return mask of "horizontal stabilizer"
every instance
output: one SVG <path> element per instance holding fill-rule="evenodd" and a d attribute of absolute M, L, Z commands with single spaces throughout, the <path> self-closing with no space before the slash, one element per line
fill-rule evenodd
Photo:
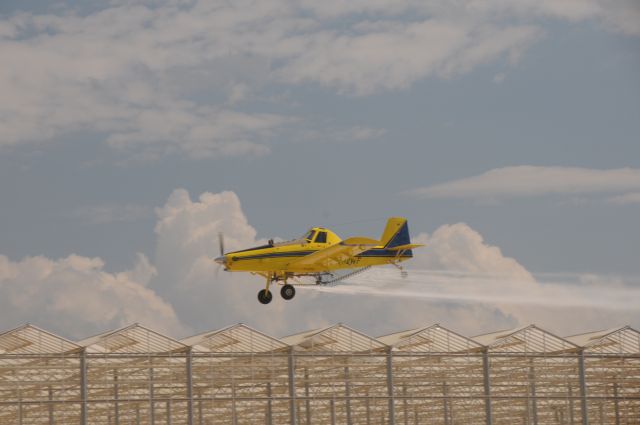
<path fill-rule="evenodd" d="M 424 246 L 423 244 L 405 244 L 403 245 L 385 248 L 388 250 L 395 251 L 404 251 Z"/>

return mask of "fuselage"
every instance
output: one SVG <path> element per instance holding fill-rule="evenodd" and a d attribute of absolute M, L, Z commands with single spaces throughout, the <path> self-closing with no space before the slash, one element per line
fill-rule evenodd
<path fill-rule="evenodd" d="M 228 271 L 260 272 L 278 272 L 309 273 L 326 272 L 334 270 L 357 268 L 387 264 L 395 262 L 405 261 L 413 256 L 411 250 L 407 250 L 399 254 L 396 250 L 385 249 L 382 245 L 360 253 L 354 256 L 346 256 L 342 258 L 333 259 L 330 264 L 297 266 L 296 260 L 341 242 L 340 238 L 333 232 L 325 228 L 314 227 L 306 235 L 299 239 L 281 243 L 272 243 L 265 245 L 228 253 L 216 259 L 218 263 L 223 264 Z"/>

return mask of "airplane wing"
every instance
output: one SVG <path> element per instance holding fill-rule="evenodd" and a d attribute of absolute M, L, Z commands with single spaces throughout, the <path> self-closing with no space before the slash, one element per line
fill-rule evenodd
<path fill-rule="evenodd" d="M 327 248 L 317 251 L 289 264 L 289 267 L 309 268 L 310 269 L 322 266 L 327 266 L 333 262 L 339 262 L 381 245 L 381 241 L 363 237 L 352 237 L 344 240 Z"/>

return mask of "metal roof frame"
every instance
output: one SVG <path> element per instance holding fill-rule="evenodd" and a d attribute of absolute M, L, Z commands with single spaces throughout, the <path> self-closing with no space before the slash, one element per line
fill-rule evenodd
<path fill-rule="evenodd" d="M 464 336 L 445 328 L 438 324 L 435 324 L 430 326 L 386 335 L 376 338 L 380 341 L 388 345 L 392 346 L 394 351 L 405 352 L 436 353 L 461 353 L 478 352 L 483 349 L 483 345 L 472 339 Z"/>
<path fill-rule="evenodd" d="M 270 336 L 254 329 L 244 324 L 240 323 L 218 330 L 208 331 L 185 338 L 180 341 L 183 344 L 192 347 L 192 352 L 205 353 L 263 353 L 288 350 L 289 345 L 276 338 Z"/>
<path fill-rule="evenodd" d="M 494 353 L 529 353 L 552 354 L 561 354 L 578 351 L 580 347 L 572 342 L 555 334 L 531 324 L 531 325 L 524 326 L 509 330 L 499 331 L 472 337 L 473 340 L 485 346 L 488 351 Z"/>

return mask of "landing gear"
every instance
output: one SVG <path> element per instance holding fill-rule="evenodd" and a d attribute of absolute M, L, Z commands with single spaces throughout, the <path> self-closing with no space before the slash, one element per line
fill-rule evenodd
<path fill-rule="evenodd" d="M 268 304 L 272 301 L 273 295 L 269 289 L 271 284 L 276 283 L 280 280 L 283 280 L 283 286 L 280 291 L 282 298 L 286 300 L 290 300 L 294 297 L 296 292 L 294 286 L 287 283 L 287 278 L 289 277 L 285 272 L 280 275 L 276 273 L 266 273 L 263 275 L 266 279 L 265 288 L 258 292 L 258 299 L 261 304 Z"/>
<path fill-rule="evenodd" d="M 269 287 L 272 281 L 275 277 L 275 275 L 268 274 L 270 275 L 266 275 L 266 285 L 265 289 L 259 291 L 258 294 L 258 299 L 261 304 L 265 304 L 265 305 L 270 303 L 273 297 L 272 293 L 269 291 Z"/>
<path fill-rule="evenodd" d="M 273 297 L 272 293 L 266 289 L 263 289 L 258 292 L 258 299 L 260 303 L 265 304 L 269 304 L 271 301 Z"/>
<path fill-rule="evenodd" d="M 295 287 L 289 284 L 285 284 L 281 289 L 281 295 L 283 299 L 287 300 L 291 300 L 295 295 Z"/>

